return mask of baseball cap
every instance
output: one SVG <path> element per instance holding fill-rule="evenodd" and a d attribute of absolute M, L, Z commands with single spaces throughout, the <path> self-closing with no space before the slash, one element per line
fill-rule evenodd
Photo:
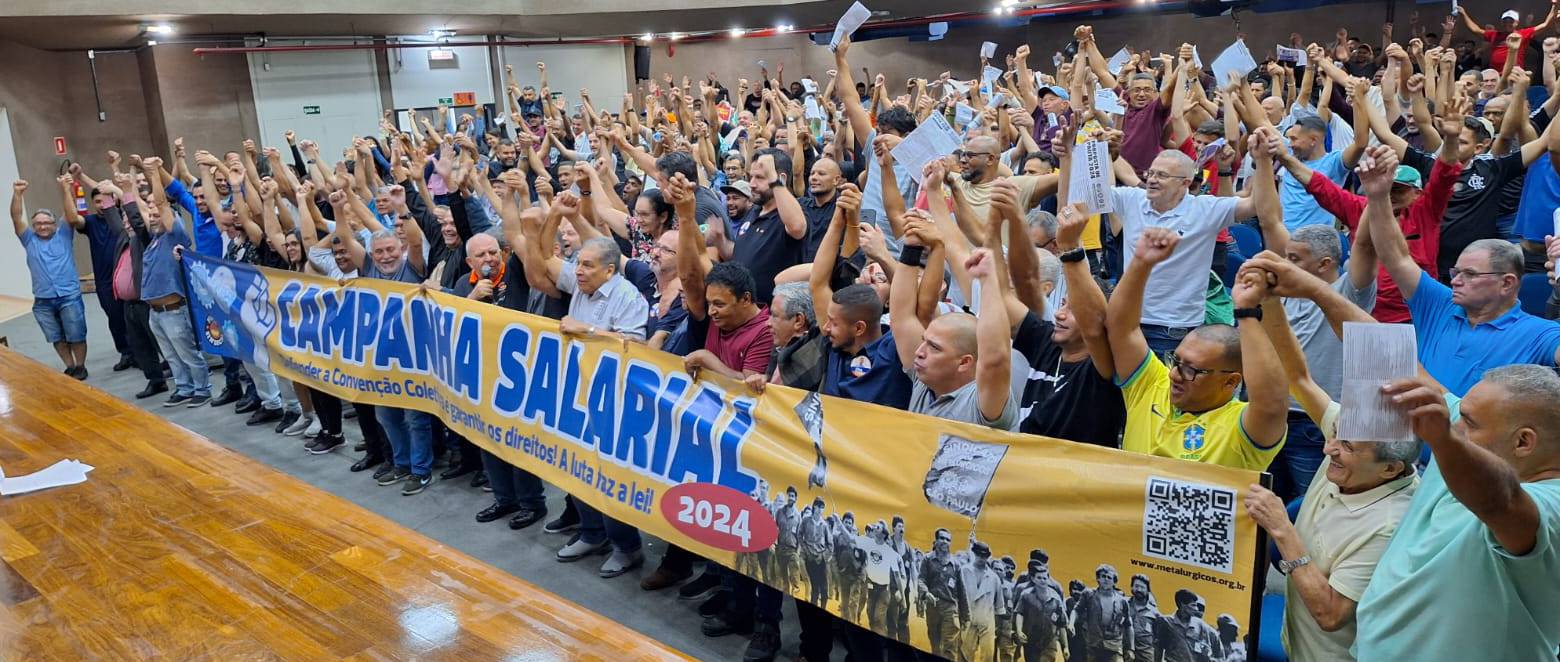
<path fill-rule="evenodd" d="M 1065 89 L 1057 85 L 1047 85 L 1039 88 L 1038 93 L 1042 96 L 1047 93 L 1052 94 L 1064 100 L 1070 100 L 1070 95 Z"/>
<path fill-rule="evenodd" d="M 1511 9 L 1504 12 L 1501 16 L 1501 20 L 1505 20 L 1520 21 L 1519 14 L 1515 9 Z"/>
<path fill-rule="evenodd" d="M 1410 166 L 1404 165 L 1398 166 L 1393 181 L 1394 185 L 1405 185 L 1413 188 L 1422 190 L 1422 177 L 1418 170 Z"/>
<path fill-rule="evenodd" d="M 747 181 L 742 180 L 738 180 L 723 186 L 719 189 L 724 193 L 736 193 L 750 199 L 753 197 L 750 185 Z"/>

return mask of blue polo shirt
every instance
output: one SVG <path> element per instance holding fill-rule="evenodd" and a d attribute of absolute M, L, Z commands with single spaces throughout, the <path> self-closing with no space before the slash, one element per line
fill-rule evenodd
<path fill-rule="evenodd" d="M 831 344 L 826 346 L 826 371 L 820 390 L 824 394 L 901 409 L 908 410 L 912 387 L 912 383 L 901 363 L 891 331 L 885 331 L 880 338 L 864 347 L 857 354 L 850 354 L 834 349 Z"/>
<path fill-rule="evenodd" d="M 185 209 L 193 220 L 195 252 L 207 257 L 222 258 L 224 253 L 221 231 L 212 215 L 201 213 L 193 196 L 180 180 L 174 179 L 165 188 L 166 197 Z"/>
<path fill-rule="evenodd" d="M 1470 327 L 1463 307 L 1452 303 L 1452 289 L 1421 271 L 1419 283 L 1413 297 L 1407 300 L 1418 342 L 1418 358 L 1430 375 L 1454 394 L 1462 397 L 1490 369 L 1506 365 L 1523 364 L 1555 365 L 1554 356 L 1560 345 L 1560 323 L 1529 315 L 1514 305 L 1507 313 L 1492 321 Z"/>
<path fill-rule="evenodd" d="M 1431 462 L 1356 608 L 1357 636 L 1352 653 L 1360 660 L 1462 661 L 1467 660 L 1550 660 L 1560 644 L 1560 588 L 1555 578 L 1560 575 L 1560 478 L 1526 483 L 1520 487 L 1537 503 L 1539 521 L 1535 547 L 1520 557 L 1503 548 L 1486 525 L 1452 494 L 1437 464 Z M 1459 403 L 1449 396 L 1447 401 L 1455 420 L 1459 412 Z"/>
<path fill-rule="evenodd" d="M 55 233 L 48 239 L 41 239 L 34 233 L 30 222 L 20 236 L 32 282 L 32 291 L 34 298 L 53 298 L 80 295 L 81 289 L 74 262 L 73 242 L 75 235 L 75 229 L 63 219 L 57 219 Z"/>

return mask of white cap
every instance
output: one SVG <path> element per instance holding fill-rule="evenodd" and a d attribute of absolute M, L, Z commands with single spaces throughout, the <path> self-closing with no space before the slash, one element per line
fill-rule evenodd
<path fill-rule="evenodd" d="M 1512 9 L 1506 11 L 1501 15 L 1501 19 L 1504 20 L 1508 19 L 1514 21 L 1520 21 L 1520 15 L 1516 10 Z"/>

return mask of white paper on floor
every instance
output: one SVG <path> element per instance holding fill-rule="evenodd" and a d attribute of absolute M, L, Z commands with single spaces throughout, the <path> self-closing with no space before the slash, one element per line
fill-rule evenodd
<path fill-rule="evenodd" d="M 34 473 L 22 476 L 8 477 L 0 469 L 0 495 L 11 496 L 48 488 L 81 483 L 87 479 L 87 474 L 95 468 L 73 459 L 59 461 L 49 467 Z"/>

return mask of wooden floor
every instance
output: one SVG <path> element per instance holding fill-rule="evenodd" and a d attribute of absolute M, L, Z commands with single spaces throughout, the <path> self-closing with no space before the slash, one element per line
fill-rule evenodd
<path fill-rule="evenodd" d="M 0 660 L 326 660 L 457 659 L 462 660 L 687 659 L 659 643 L 417 533 L 253 461 L 5 349 L 0 349 L 0 464 L 10 476 L 37 471 L 61 459 L 74 458 L 96 467 L 86 483 L 16 496 L 0 496 Z"/>

